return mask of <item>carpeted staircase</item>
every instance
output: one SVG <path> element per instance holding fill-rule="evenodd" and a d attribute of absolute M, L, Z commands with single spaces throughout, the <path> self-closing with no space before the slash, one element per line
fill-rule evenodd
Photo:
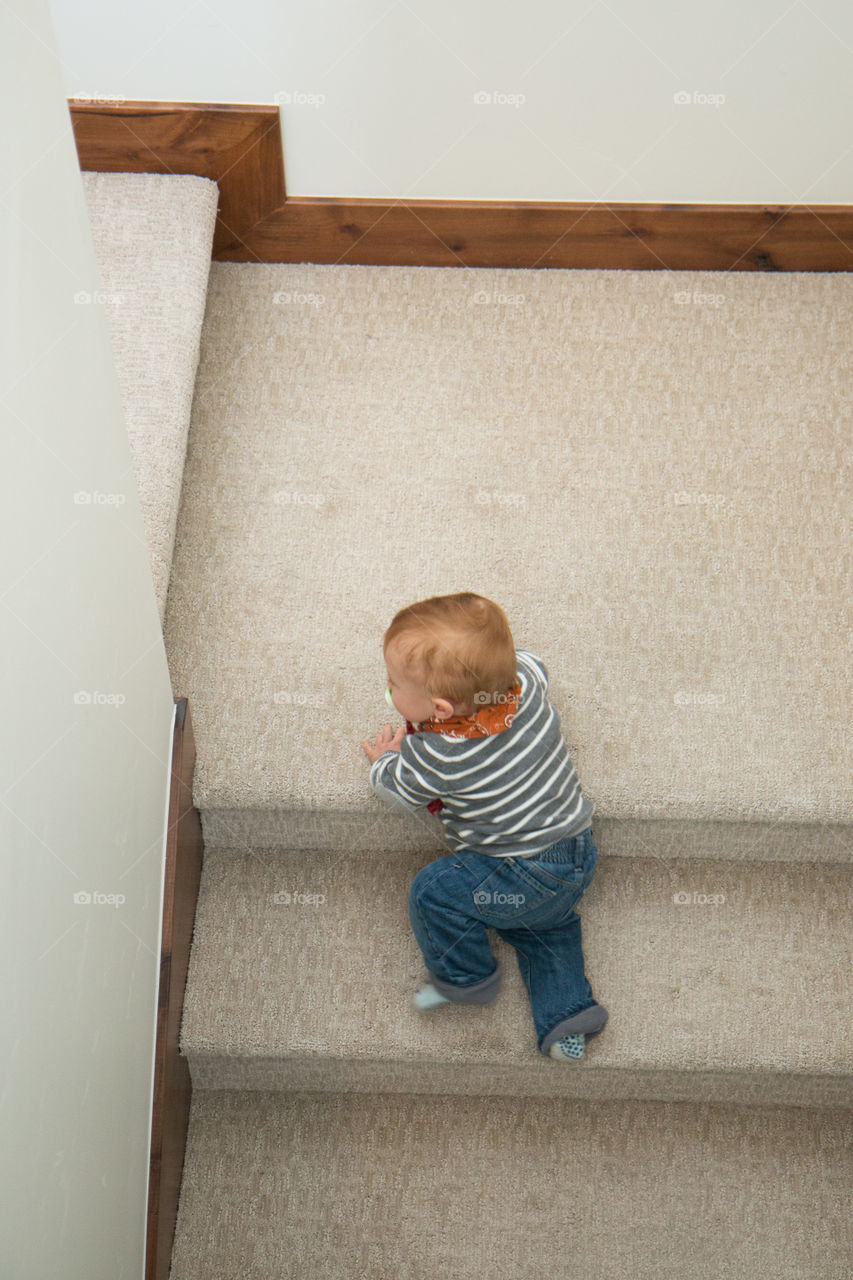
<path fill-rule="evenodd" d="M 205 859 L 181 1039 L 195 1087 L 172 1279 L 503 1277 L 844 1280 L 853 1272 L 849 1216 L 853 1058 L 850 946 L 849 463 L 853 278 L 849 274 L 471 270 L 213 263 L 210 267 L 163 630 L 176 694 L 190 698 L 198 749 L 195 794 L 205 831 Z M 398 607 L 429 595 L 471 588 L 505 607 L 518 645 L 541 655 L 584 788 L 595 802 L 599 869 L 581 907 L 589 978 L 611 1019 L 578 1064 L 541 1057 L 513 952 L 494 935 L 505 986 L 495 1005 L 415 1012 L 410 996 L 425 970 L 408 923 L 407 888 L 418 868 L 445 851 L 436 817 L 390 810 L 370 791 L 361 741 L 386 723 L 381 635 Z M 109 200 L 136 201 L 164 241 L 163 265 L 148 259 L 164 297 L 194 296 L 217 189 L 203 179 L 85 175 L 100 261 L 132 293 L 136 263 L 112 259 Z M 116 352 L 128 405 L 140 374 Z M 134 446 L 158 466 L 156 437 Z"/>

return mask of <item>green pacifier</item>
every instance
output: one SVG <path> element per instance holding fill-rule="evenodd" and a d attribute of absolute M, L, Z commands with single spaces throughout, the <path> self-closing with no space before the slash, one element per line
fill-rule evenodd
<path fill-rule="evenodd" d="M 386 687 L 386 699 L 391 709 L 396 711 L 397 710 L 394 704 L 391 693 L 390 686 Z"/>

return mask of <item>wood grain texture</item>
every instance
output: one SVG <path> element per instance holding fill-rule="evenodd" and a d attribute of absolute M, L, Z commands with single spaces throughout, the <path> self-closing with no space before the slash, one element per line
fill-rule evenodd
<path fill-rule="evenodd" d="M 203 857 L 203 841 L 200 817 L 191 800 L 196 751 L 187 698 L 179 698 L 176 703 L 163 900 L 163 920 L 158 998 L 146 1244 L 145 1280 L 168 1280 L 177 1213 L 192 1092 L 188 1064 L 177 1048 Z"/>
<path fill-rule="evenodd" d="M 265 105 L 126 101 L 120 104 L 81 103 L 70 99 L 69 108 L 81 169 L 108 172 L 141 172 L 170 174 L 193 174 L 216 180 L 220 194 L 214 245 L 214 257 L 224 246 L 241 246 L 243 235 L 286 201 L 279 108 Z M 247 247 L 248 260 L 255 260 Z"/>
<path fill-rule="evenodd" d="M 853 269 L 853 206 L 798 207 L 731 205 L 617 205 L 497 203 L 493 202 L 350 200 L 292 197 L 253 227 L 241 244 L 221 245 L 215 256 L 220 260 L 243 261 L 522 268 L 607 268 L 669 270 L 847 271 Z"/>
<path fill-rule="evenodd" d="M 515 268 L 588 268 L 656 270 L 850 271 L 853 267 L 853 205 L 626 204 L 363 199 L 286 196 L 279 108 L 271 105 L 152 102 L 90 104 L 68 101 L 82 168 L 102 171 L 195 173 L 218 181 L 220 198 L 213 260 L 240 262 L 289 262 Z"/>

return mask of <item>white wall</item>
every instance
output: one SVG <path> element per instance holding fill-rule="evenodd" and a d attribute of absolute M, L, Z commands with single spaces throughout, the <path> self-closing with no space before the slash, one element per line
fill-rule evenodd
<path fill-rule="evenodd" d="M 3 1180 L 0 1190 L 0 1274 L 4 1280 L 121 1280 L 142 1277 L 166 803 L 174 706 L 104 309 L 75 303 L 75 293 L 102 291 L 46 0 L 5 0 L 0 10 L 0 116 L 3 130 L 0 181 L 0 240 L 3 250 L 0 392 L 0 650 L 4 670 L 0 742 L 0 822 L 3 976 L 0 1112 Z"/>
<path fill-rule="evenodd" d="M 287 188 L 293 195 L 649 202 L 842 203 L 853 202 L 853 8 L 847 0 L 723 0 L 710 4 L 652 0 L 449 0 L 244 0 L 239 6 L 219 0 L 175 6 L 172 0 L 51 0 L 67 94 L 138 99 L 271 103 L 281 94 Z M 478 91 L 493 95 L 491 103 L 475 103 Z"/>

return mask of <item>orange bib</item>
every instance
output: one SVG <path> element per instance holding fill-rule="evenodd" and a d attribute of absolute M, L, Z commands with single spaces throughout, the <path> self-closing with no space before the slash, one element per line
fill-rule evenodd
<path fill-rule="evenodd" d="M 517 712 L 521 688 L 520 682 L 516 682 L 508 693 L 498 696 L 500 701 L 483 705 L 472 715 L 466 717 L 460 716 L 453 716 L 445 720 L 438 720 L 433 717 L 414 725 L 407 721 L 407 732 L 437 732 L 452 738 L 469 739 L 494 735 L 503 732 L 510 727 Z"/>

